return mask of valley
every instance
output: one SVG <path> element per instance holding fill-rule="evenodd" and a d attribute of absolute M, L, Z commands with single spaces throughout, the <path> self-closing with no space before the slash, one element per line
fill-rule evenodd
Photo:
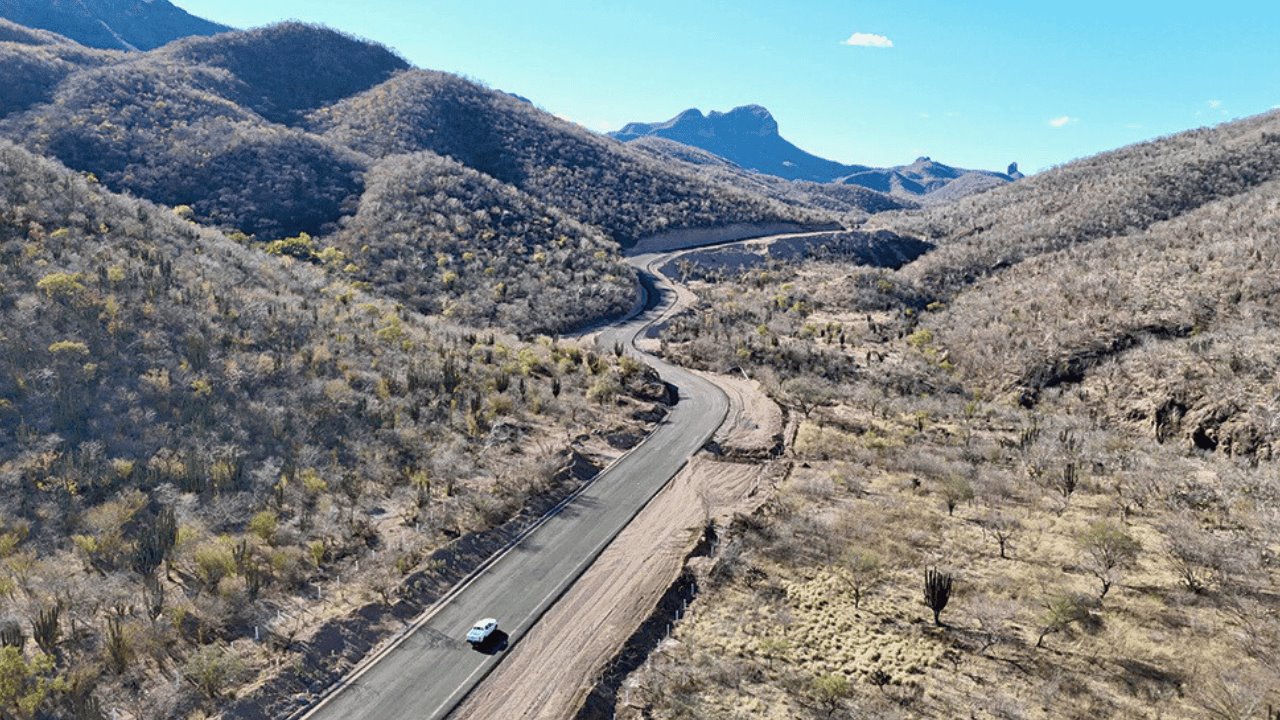
<path fill-rule="evenodd" d="M 607 51 L 514 36 L 476 44 L 456 23 L 476 8 L 367 8 L 370 23 L 393 16 L 416 36 L 397 49 L 326 26 L 286 19 L 242 31 L 158 0 L 0 0 L 0 558 L 0 720 L 549 718 L 650 720 L 872 718 L 1277 720 L 1280 716 L 1280 246 L 1280 109 L 1239 117 L 1227 96 L 1164 112 L 1165 123 L 1041 107 L 1046 86 L 1087 108 L 1104 84 L 1040 83 L 1018 95 L 987 76 L 1016 80 L 1019 31 L 964 49 L 900 32 L 817 39 L 817 8 L 783 32 L 746 11 L 731 21 L 768 35 L 729 49 L 727 29 L 691 9 L 672 25 L 656 12 L 609 11 L 622 30 L 648 28 L 639 56 L 621 31 Z M 539 8 L 564 28 L 512 6 L 483 19 L 559 34 L 600 22 L 595 9 Z M 554 107 L 417 61 L 448 50 Z M 608 79 L 608 113 L 589 118 L 573 98 Z M 665 122 L 619 122 L 729 98 L 728 111 L 684 110 Z M 968 8 L 991 25 L 1037 12 Z M 466 630 L 490 616 L 498 630 L 473 648 Z M 881 162 L 840 163 L 806 151 L 799 144 Z M 504 51 L 529 41 L 538 51 L 513 64 Z M 231 2 L 227 19 L 266 12 Z"/>

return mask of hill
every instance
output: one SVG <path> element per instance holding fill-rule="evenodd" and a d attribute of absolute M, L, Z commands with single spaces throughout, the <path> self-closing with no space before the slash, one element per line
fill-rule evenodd
<path fill-rule="evenodd" d="M 876 168 L 860 165 L 847 165 L 815 156 L 799 148 L 781 136 L 777 122 L 768 110 L 758 105 L 747 105 L 725 112 L 713 111 L 706 115 L 696 109 L 688 110 L 663 123 L 631 123 L 609 135 L 625 142 L 656 137 L 702 149 L 728 160 L 741 168 L 781 178 L 819 183 L 839 183 L 859 186 L 909 200 L 922 200 L 950 185 L 957 179 L 978 176 L 985 180 L 981 183 L 967 181 L 954 186 L 946 197 L 955 198 L 963 191 L 979 191 L 1015 180 L 1019 175 L 956 169 L 922 156 L 914 164 L 889 168 Z M 1016 173 L 1016 164 L 1010 168 Z"/>
<path fill-rule="evenodd" d="M 752 222 L 828 220 L 827 211 L 864 200 L 851 190 L 820 203 L 775 202 L 762 185 L 668 170 L 620 145 L 542 113 L 526 101 L 441 73 L 405 70 L 405 62 L 384 48 L 320 27 L 289 23 L 253 31 L 182 40 L 152 52 L 123 54 L 91 50 L 53 36 L 30 34 L 32 44 L 0 43 L 28 82 L 0 124 L 0 134 L 98 179 L 108 188 L 179 209 L 200 223 L 252 237 L 272 249 L 344 272 L 347 265 L 382 292 L 430 312 L 446 312 L 466 321 L 517 328 L 561 331 L 628 307 L 632 296 L 631 273 L 618 263 L 616 243 L 673 228 Z M 531 273 L 511 260 L 540 256 L 541 272 Z M 346 254 L 352 262 L 333 263 L 325 248 Z M 439 265 L 439 255 L 456 256 L 456 265 Z M 379 182 L 366 196 L 366 176 Z M 872 197 L 865 207 L 888 207 Z"/>
<path fill-rule="evenodd" d="M 1037 175 L 997 191 L 973 196 L 956 203 L 933 208 L 921 214 L 875 219 L 873 224 L 925 237 L 941 248 L 908 268 L 906 275 L 928 292 L 942 299 L 959 288 L 1033 256 L 1104 238 L 1137 232 L 1211 202 L 1236 195 L 1276 177 L 1280 150 L 1280 113 L 1272 113 L 1228 124 L 1182 133 L 1091 157 Z"/>
<path fill-rule="evenodd" d="M 452 159 L 519 189 L 585 223 L 600 227 L 625 247 L 641 237 L 666 230 L 744 222 L 811 221 L 819 218 L 812 213 L 801 212 L 666 168 L 614 142 L 559 119 L 505 93 L 493 91 L 454 75 L 415 69 L 398 75 L 378 87 L 311 114 L 308 126 L 328 139 L 376 157 L 427 150 Z"/>
<path fill-rule="evenodd" d="M 247 32 L 225 33 L 213 38 L 190 38 L 150 53 L 123 56 L 84 49 L 73 43 L 36 46 L 0 44 L 0 60 L 23 79 L 9 87 L 13 97 L 0 105 L 10 116 L 0 133 L 39 153 L 52 156 L 75 169 L 93 173 L 111 188 L 172 206 L 189 205 L 201 222 L 270 239 L 301 233 L 320 234 L 353 210 L 368 161 L 352 151 L 283 124 L 317 106 L 373 86 L 408 65 L 384 48 L 320 27 L 289 23 Z"/>
<path fill-rule="evenodd" d="M 26 82 L 14 85 L 0 134 L 101 180 L 108 188 L 188 211 L 195 221 L 266 242 L 295 237 L 297 244 L 276 247 L 317 263 L 325 245 L 354 252 L 392 248 L 372 228 L 373 217 L 414 242 L 393 252 L 373 252 L 374 263 L 355 263 L 367 279 L 390 281 L 384 290 L 423 309 L 448 309 L 479 322 L 564 330 L 570 319 L 589 320 L 591 312 L 612 313 L 627 303 L 619 286 L 630 274 L 616 266 L 616 251 L 599 245 L 599 230 L 615 242 L 626 243 L 664 230 L 738 223 L 830 223 L 831 213 L 903 207 L 877 196 L 838 187 L 813 192 L 722 174 L 711 176 L 691 168 L 667 169 L 643 154 L 548 115 L 517 96 L 493 91 L 452 75 L 415 70 L 385 48 L 322 27 L 287 23 L 258 30 L 184 39 L 148 53 L 112 54 L 14 27 L 13 34 L 29 43 L 0 43 L 0 55 Z M 579 302 L 531 291 L 533 276 L 504 261 L 473 287 L 470 276 L 443 288 L 426 274 L 406 284 L 403 252 L 424 253 L 411 263 L 432 266 L 443 242 L 465 254 L 497 258 L 518 248 L 554 258 L 544 278 L 557 277 Z M 418 198 L 380 186 L 384 196 L 363 197 L 367 172 L 377 162 L 418 152 L 414 160 L 382 163 L 381 179 L 395 166 L 405 184 L 431 196 Z M 483 235 L 445 243 L 439 216 L 460 228 L 484 228 Z M 463 207 L 480 218 L 501 208 L 506 214 L 496 221 L 460 219 Z M 464 187 L 493 205 L 449 192 Z M 590 256 L 550 250 L 550 240 Z M 439 177 L 404 176 L 406 166 Z M 511 294 L 504 299 L 488 291 L 500 285 Z M 347 228 L 329 241 L 313 239 Z M 410 287 L 423 291 L 422 297 L 408 297 Z M 517 241 L 510 228 L 529 234 Z M 534 325 L 521 321 L 533 309 Z M 355 242 L 358 233 L 374 240 Z M 405 214 L 412 207 L 427 214 Z"/>
<path fill-rule="evenodd" d="M 90 47 L 115 50 L 150 50 L 180 38 L 197 35 L 207 36 L 225 32 L 232 28 L 193 16 L 165 0 L 0 0 L 0 16 L 21 25 L 51 31 Z"/>
<path fill-rule="evenodd" d="M 56 87 L 75 72 L 119 61 L 122 56 L 115 52 L 89 49 L 55 35 L 32 30 L 0 20 L 0 55 L 0 72 L 6 79 L 0 87 L 0 119 L 50 100 Z"/>
<path fill-rule="evenodd" d="M 634 273 L 621 261 L 617 246 L 596 229 L 585 226 L 511 186 L 430 152 L 388 157 L 371 170 L 359 210 L 332 240 L 360 269 L 354 272 L 384 295 L 398 299 L 421 313 L 438 314 L 478 326 L 494 324 L 527 332 L 559 333 L 629 309 L 636 294 Z"/>
<path fill-rule="evenodd" d="M 691 271 L 698 303 L 664 330 L 661 345 L 678 362 L 758 377 L 794 415 L 793 474 L 762 512 L 717 531 L 720 554 L 691 568 L 702 596 L 666 641 L 636 666 L 618 717 L 726 717 L 743 710 L 760 717 L 958 717 L 1259 717 L 1278 702 L 1280 623 L 1270 606 L 1280 586 L 1274 555 L 1280 489 L 1277 485 L 1279 368 L 1280 112 L 1106 152 L 954 204 L 875 217 L 865 227 L 912 235 L 939 247 L 898 270 L 870 270 L 828 257 L 729 278 Z"/>
<path fill-rule="evenodd" d="M 409 64 L 384 46 L 324 27 L 294 22 L 287 22 L 249 31 L 232 33 L 212 38 L 190 38 L 163 48 L 156 57 L 183 63 L 226 70 L 243 84 L 243 90 L 234 100 L 270 121 L 290 125 L 296 125 L 306 113 L 366 90 L 409 68 Z"/>
<path fill-rule="evenodd" d="M 537 495 L 557 490 L 564 438 L 610 426 L 628 434 L 640 429 L 627 415 L 654 408 L 628 400 L 624 388 L 644 374 L 594 355 L 491 333 L 486 338 L 371 295 L 308 264 L 264 254 L 145 202 L 112 195 L 90 180 L 0 141 L 0 587 L 4 590 L 2 712 L 23 704 L 19 717 L 99 717 L 127 708 L 141 717 L 183 717 L 218 707 L 226 693 L 301 660 L 326 620 L 353 612 L 353 602 L 376 614 L 398 601 L 400 581 L 448 541 L 502 524 Z M 599 384 L 598 401 L 587 408 L 585 392 Z M 296 627 L 279 613 L 308 618 Z"/>
<path fill-rule="evenodd" d="M 952 241 L 908 277 L 954 290 L 962 279 L 989 276 L 956 296 L 952 305 L 928 323 L 977 387 L 1033 405 L 1052 389 L 1079 387 L 1091 397 L 1095 411 L 1158 440 L 1248 457 L 1273 458 L 1280 431 L 1269 419 L 1271 398 L 1279 391 L 1269 357 L 1276 339 L 1270 329 L 1275 311 L 1274 223 L 1280 188 L 1280 112 L 1176 136 L 1066 166 L 1024 191 L 982 208 L 971 218 L 981 230 Z M 1064 203 L 1057 191 L 1073 181 L 1072 199 Z M 942 273 L 939 263 L 957 258 L 955 273 Z M 1051 225 L 1032 219 L 1041 212 L 1053 218 Z M 1007 266 L 991 273 L 991 257 Z"/>
<path fill-rule="evenodd" d="M 71 44 L 68 38 L 58 34 L 26 26 L 0 17 L 0 42 L 10 42 L 19 44 L 40 46 L 44 45 Z"/>
<path fill-rule="evenodd" d="M 92 173 L 114 191 L 130 193 L 168 206 L 189 205 L 200 222 L 260 236 L 266 239 L 306 232 L 317 234 L 336 222 L 360 195 L 365 160 L 353 152 L 303 132 L 270 123 L 231 100 L 251 91 L 241 80 L 218 68 L 175 63 L 162 57 L 144 56 L 77 73 L 61 83 L 51 102 L 0 122 L 0 132 L 38 153 L 55 157 L 71 168 Z"/>

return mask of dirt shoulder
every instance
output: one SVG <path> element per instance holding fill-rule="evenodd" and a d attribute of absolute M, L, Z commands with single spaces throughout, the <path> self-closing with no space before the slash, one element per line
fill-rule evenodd
<path fill-rule="evenodd" d="M 709 519 L 725 520 L 737 513 L 751 513 L 769 497 L 775 468 L 770 462 L 723 462 L 701 452 L 663 489 L 495 669 L 450 717 L 459 719 L 572 717 L 588 696 L 602 670 L 616 656 L 684 569 L 685 562 Z M 698 373 L 721 388 L 731 401 L 728 416 L 712 442 L 723 457 L 763 459 L 773 457 L 783 438 L 784 419 L 781 409 L 766 395 L 758 382 L 743 377 Z M 663 315 L 665 321 L 697 299 L 683 286 L 667 281 L 663 283 L 675 296 Z M 657 351 L 656 331 L 653 327 L 635 343 L 641 351 Z"/>
<path fill-rule="evenodd" d="M 699 455 L 663 490 L 611 544 L 562 599 L 536 625 L 486 681 L 451 716 L 460 720 L 495 718 L 544 718 L 571 717 L 590 691 L 595 677 L 645 618 L 682 570 L 685 558 L 700 536 L 708 515 L 717 519 L 752 510 L 768 495 L 763 486 L 768 473 L 766 465 L 719 462 Z"/>

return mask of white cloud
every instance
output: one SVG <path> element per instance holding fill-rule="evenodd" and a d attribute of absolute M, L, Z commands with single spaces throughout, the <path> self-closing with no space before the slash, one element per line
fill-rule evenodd
<path fill-rule="evenodd" d="M 885 36 L 877 34 L 860 32 L 854 32 L 850 37 L 842 42 L 843 45 L 857 47 L 890 48 L 894 47 L 892 40 Z"/>
<path fill-rule="evenodd" d="M 922 112 L 918 114 L 920 118 L 923 119 L 927 120 L 931 118 L 931 114 L 927 112 Z"/>
<path fill-rule="evenodd" d="M 1074 123 L 1078 122 L 1078 118 L 1073 117 L 1066 115 L 1054 118 L 1048 121 L 1048 124 L 1052 127 L 1057 128 L 1061 128 Z"/>
<path fill-rule="evenodd" d="M 1219 109 L 1222 105 L 1222 100 L 1210 100 L 1206 102 L 1207 106 L 1211 109 Z"/>

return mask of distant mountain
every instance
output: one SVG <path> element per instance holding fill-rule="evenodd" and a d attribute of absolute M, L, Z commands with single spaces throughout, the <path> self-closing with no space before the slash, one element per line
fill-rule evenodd
<path fill-rule="evenodd" d="M 919 204 L 907 198 L 897 197 L 854 184 L 820 183 L 787 179 L 745 169 L 713 153 L 655 135 L 642 137 L 627 146 L 662 162 L 669 167 L 678 166 L 717 182 L 774 199 L 784 204 L 802 208 L 812 208 L 849 216 L 867 215 L 885 211 L 916 208 Z"/>
<path fill-rule="evenodd" d="M 641 138 L 658 137 L 696 147 L 718 155 L 745 169 L 792 180 L 856 185 L 901 198 L 929 201 L 927 197 L 938 192 L 955 181 L 971 175 L 983 176 L 981 181 L 969 180 L 959 185 L 966 190 L 983 190 L 1021 178 L 1014 164 L 1010 166 L 1010 173 L 958 169 L 923 157 L 908 165 L 889 168 L 877 168 L 861 165 L 848 165 L 816 156 L 801 149 L 781 136 L 777 122 L 768 110 L 758 105 L 746 105 L 724 113 L 715 111 L 705 115 L 697 109 L 688 110 L 665 122 L 657 123 L 631 123 L 609 135 L 627 143 Z M 952 192 L 939 196 L 954 199 L 959 193 Z"/>
<path fill-rule="evenodd" d="M 788 179 L 826 182 L 871 168 L 846 165 L 807 153 L 780 136 L 777 122 L 768 110 L 758 105 L 746 105 L 725 113 L 714 111 L 707 115 L 696 109 L 690 109 L 665 122 L 657 123 L 630 123 L 610 136 L 626 142 L 647 136 L 657 136 L 703 149 L 730 160 L 741 167 Z"/>
<path fill-rule="evenodd" d="M 0 16 L 22 25 L 54 32 L 91 47 L 118 50 L 149 50 L 184 37 L 213 35 L 228 31 L 232 28 L 196 17 L 175 6 L 166 0 L 0 0 Z"/>

